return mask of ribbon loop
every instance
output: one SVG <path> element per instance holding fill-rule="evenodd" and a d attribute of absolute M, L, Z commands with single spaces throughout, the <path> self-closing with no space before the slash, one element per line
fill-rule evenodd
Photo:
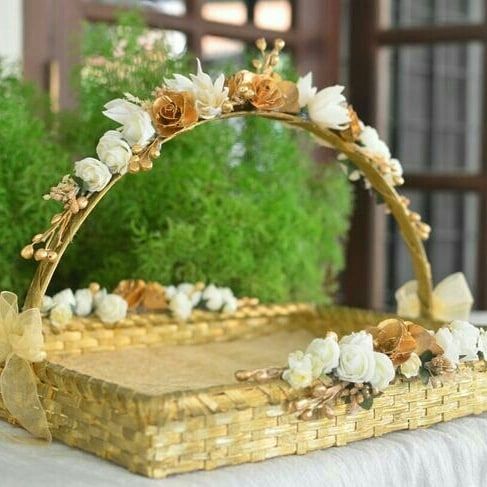
<path fill-rule="evenodd" d="M 47 420 L 46 414 L 40 402 L 37 391 L 36 377 L 31 366 L 28 362 L 17 355 L 12 354 L 7 361 L 0 377 L 0 391 L 5 405 L 10 414 L 17 420 L 20 425 L 34 436 L 49 441 L 52 439 Z"/>
<path fill-rule="evenodd" d="M 463 273 L 459 272 L 450 275 L 441 281 L 435 288 L 433 292 L 432 309 L 433 318 L 440 321 L 468 320 L 473 303 L 473 298 L 465 277 Z M 419 317 L 420 313 L 420 304 L 417 292 L 417 281 L 412 280 L 407 282 L 397 290 L 395 295 L 397 304 L 397 314 L 404 317 L 415 318 Z"/>
<path fill-rule="evenodd" d="M 0 391 L 4 405 L 13 418 L 23 427 L 33 435 L 50 441 L 51 437 L 45 412 L 39 399 L 37 391 L 37 379 L 30 363 L 43 361 L 46 355 L 43 349 L 42 321 L 39 309 L 35 308 L 19 313 L 17 296 L 10 292 L 0 292 L 0 366 L 4 365 L 0 377 Z"/>

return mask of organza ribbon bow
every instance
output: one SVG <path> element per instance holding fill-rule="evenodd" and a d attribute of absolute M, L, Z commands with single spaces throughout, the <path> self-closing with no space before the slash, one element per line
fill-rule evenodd
<path fill-rule="evenodd" d="M 0 376 L 0 391 L 5 408 L 19 424 L 33 435 L 50 441 L 51 437 L 45 412 L 40 402 L 37 392 L 37 382 L 31 363 L 43 361 L 46 355 L 43 349 L 42 320 L 39 309 L 33 308 L 19 313 L 17 296 L 10 292 L 0 292 L 0 365 L 3 369 Z"/>
<path fill-rule="evenodd" d="M 473 298 L 463 273 L 459 272 L 451 275 L 444 279 L 434 288 L 432 302 L 432 315 L 434 319 L 441 321 L 468 320 L 473 302 Z M 395 295 L 397 304 L 397 314 L 404 317 L 415 318 L 420 316 L 420 303 L 417 292 L 417 281 L 413 280 L 406 283 L 396 291 Z"/>

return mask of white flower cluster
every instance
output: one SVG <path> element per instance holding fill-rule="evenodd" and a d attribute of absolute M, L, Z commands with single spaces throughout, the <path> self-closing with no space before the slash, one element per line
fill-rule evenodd
<path fill-rule="evenodd" d="M 120 130 L 109 130 L 99 140 L 96 150 L 99 159 L 88 157 L 75 162 L 75 176 L 83 181 L 84 189 L 91 193 L 103 190 L 110 181 L 113 174 L 125 174 L 128 169 L 129 162 L 132 157 L 132 146 L 137 145 L 141 147 L 145 147 L 155 133 L 150 116 L 142 107 L 135 103 L 122 99 L 115 99 L 106 104 L 103 114 L 109 118 L 121 124 Z"/>
<path fill-rule="evenodd" d="M 373 340 L 371 335 L 364 331 L 345 336 L 338 342 L 335 334 L 323 339 L 314 339 L 305 352 L 299 351 L 290 354 L 288 360 L 288 369 L 284 372 L 283 377 L 293 388 L 302 388 L 310 386 L 314 380 L 319 378 L 324 379 L 331 374 L 340 380 L 355 383 L 370 383 L 376 390 L 383 391 L 395 377 L 395 370 L 392 362 L 387 355 L 373 351 Z"/>
<path fill-rule="evenodd" d="M 366 126 L 360 121 L 361 131 L 359 141 L 360 145 L 372 156 L 382 162 L 381 170 L 387 182 L 393 186 L 401 186 L 404 182 L 402 165 L 398 159 L 392 158 L 390 150 L 386 143 L 381 140 L 376 129 L 370 126 Z M 342 168 L 347 175 L 350 181 L 357 181 L 364 176 L 363 172 L 358 169 L 354 169 L 349 172 L 348 166 L 342 163 Z M 347 157 L 342 153 L 337 157 L 341 161 L 346 161 Z M 364 177 L 365 186 L 369 189 L 371 186 L 368 180 Z"/>
<path fill-rule="evenodd" d="M 166 298 L 169 300 L 169 308 L 175 317 L 181 320 L 187 320 L 191 315 L 194 308 L 198 307 L 212 311 L 219 311 L 227 313 L 231 313 L 236 311 L 238 307 L 238 301 L 229 287 L 218 287 L 213 284 L 203 287 L 188 283 L 183 283 L 177 286 L 166 286 L 165 291 Z"/>
<path fill-rule="evenodd" d="M 76 290 L 75 292 L 68 288 L 52 296 L 44 296 L 41 308 L 41 313 L 45 316 L 49 316 L 50 322 L 55 328 L 60 329 L 67 325 L 74 315 L 83 317 L 95 313 L 105 324 L 113 324 L 125 318 L 127 314 L 128 304 L 122 297 L 116 294 L 110 294 L 104 289 L 93 292 L 88 288 Z"/>
<path fill-rule="evenodd" d="M 297 85 L 299 96 L 299 104 L 300 108 L 307 107 L 310 119 L 322 128 L 338 130 L 344 130 L 350 125 L 350 119 L 346 99 L 342 93 L 345 87 L 337 85 L 325 88 L 318 92 L 316 87 L 313 87 L 312 74 L 310 71 L 308 74 L 298 80 Z"/>
<path fill-rule="evenodd" d="M 212 119 L 222 114 L 222 106 L 228 99 L 229 88 L 225 86 L 225 77 L 223 73 L 218 76 L 214 82 L 208 74 L 203 72 L 200 60 L 197 58 L 197 75 L 191 74 L 189 78 L 179 74 L 175 74 L 172 79 L 168 79 L 164 80 L 166 87 L 174 91 L 185 91 L 190 93 L 194 96 L 196 108 L 200 119 Z"/>
<path fill-rule="evenodd" d="M 435 335 L 436 341 L 443 350 L 443 356 L 449 360 L 455 367 L 461 362 L 465 362 L 478 360 L 478 352 L 482 353 L 484 357 L 487 357 L 487 335 L 485 331 L 473 325 L 466 321 L 455 320 L 448 325 L 439 329 Z"/>

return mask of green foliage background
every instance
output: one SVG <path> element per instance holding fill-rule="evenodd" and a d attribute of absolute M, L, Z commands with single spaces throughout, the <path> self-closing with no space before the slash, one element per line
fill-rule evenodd
<path fill-rule="evenodd" d="M 343 265 L 342 241 L 347 231 L 351 204 L 349 185 L 341 172 L 332 166 L 318 169 L 310 159 L 308 142 L 282 126 L 262 119 L 251 118 L 203 125 L 166 145 L 152 172 L 124 178 L 95 211 L 64 258 L 54 282 L 54 288 L 78 287 L 94 279 L 109 287 L 128 277 L 159 280 L 164 283 L 201 280 L 230 286 L 239 294 L 254 295 L 265 301 L 306 300 L 325 301 L 333 290 L 336 275 Z M 39 201 L 40 195 L 70 169 L 68 161 L 94 155 L 96 143 L 102 133 L 115 125 L 101 114 L 104 103 L 129 91 L 143 99 L 174 72 L 188 72 L 194 69 L 185 57 L 167 60 L 164 64 L 142 55 L 137 40 L 146 30 L 137 15 L 123 17 L 116 29 L 94 24 L 86 28 L 82 52 L 88 60 L 100 55 L 117 70 L 107 70 L 106 66 L 86 68 L 77 73 L 79 108 L 75 113 L 64 113 L 46 125 L 33 115 L 34 93 L 16 80 L 1 79 L 0 89 L 8 87 L 6 96 L 1 96 L 0 145 L 8 150 L 0 153 L 0 224 L 4 230 L 1 236 L 0 281 L 2 287 L 22 291 L 31 277 L 32 263 L 22 263 L 15 255 L 35 231 L 45 227 L 53 206 Z M 114 48 L 123 39 L 126 44 L 123 56 L 114 57 Z"/>

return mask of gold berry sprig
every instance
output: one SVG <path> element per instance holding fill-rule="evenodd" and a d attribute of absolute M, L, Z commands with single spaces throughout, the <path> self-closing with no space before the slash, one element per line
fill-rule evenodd
<path fill-rule="evenodd" d="M 146 172 L 153 168 L 153 160 L 160 156 L 160 150 L 162 142 L 162 138 L 156 137 L 150 144 L 145 147 L 136 144 L 132 146 L 132 156 L 129 162 L 128 169 L 130 173 Z"/>
<path fill-rule="evenodd" d="M 274 40 L 274 47 L 270 52 L 266 52 L 267 47 L 267 43 L 264 38 L 260 38 L 256 40 L 255 44 L 261 55 L 261 59 L 254 59 L 252 62 L 257 74 L 271 74 L 274 68 L 279 62 L 279 55 L 285 46 L 285 41 L 279 38 Z"/>
<path fill-rule="evenodd" d="M 51 225 L 45 232 L 36 234 L 32 239 L 31 243 L 25 246 L 21 251 L 21 256 L 28 260 L 33 258 L 37 261 L 43 261 L 54 262 L 58 259 L 58 254 L 54 249 L 60 247 L 64 239 L 65 233 L 71 222 L 73 216 L 77 214 L 88 206 L 89 201 L 87 196 L 79 195 L 80 187 L 76 181 L 69 176 L 64 176 L 61 182 L 51 188 L 49 193 L 43 196 L 45 200 L 55 200 L 64 203 L 64 210 L 60 213 L 55 214 L 51 219 Z"/>

